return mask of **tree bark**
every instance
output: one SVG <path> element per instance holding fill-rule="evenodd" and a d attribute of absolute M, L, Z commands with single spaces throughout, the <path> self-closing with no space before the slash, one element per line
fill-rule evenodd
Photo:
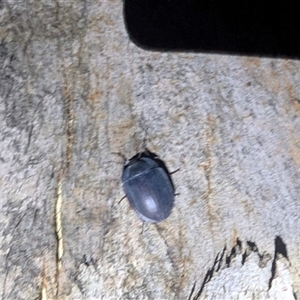
<path fill-rule="evenodd" d="M 0 293 L 2 299 L 260 299 L 300 299 L 300 216 L 300 171 L 300 62 L 291 60 L 241 57 L 209 54 L 152 52 L 141 49 L 129 41 L 123 21 L 121 1 L 112 0 L 104 2 L 5 2 L 0 5 L 1 65 L 0 80 L 0 189 L 1 193 L 0 238 Z M 170 171 L 181 169 L 172 175 L 176 189 L 175 206 L 170 217 L 161 223 L 143 225 L 126 200 L 118 202 L 124 196 L 120 179 L 124 162 L 115 152 L 130 158 L 145 146 L 165 162 Z"/>

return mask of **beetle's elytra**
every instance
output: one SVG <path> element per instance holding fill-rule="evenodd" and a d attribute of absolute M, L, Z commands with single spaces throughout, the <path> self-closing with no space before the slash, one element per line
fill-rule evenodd
<path fill-rule="evenodd" d="M 157 156 L 146 149 L 143 153 L 139 153 L 132 157 L 126 165 L 124 165 L 122 177 L 123 188 L 131 206 L 143 221 L 153 223 L 157 223 L 166 219 L 170 214 L 174 204 L 174 186 L 172 182 L 171 177 L 163 161 L 158 158 Z"/>

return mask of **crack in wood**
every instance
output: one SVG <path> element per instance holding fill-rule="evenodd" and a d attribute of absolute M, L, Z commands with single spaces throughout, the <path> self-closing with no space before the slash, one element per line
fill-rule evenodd
<path fill-rule="evenodd" d="M 272 286 L 272 283 L 275 277 L 276 277 L 277 265 L 276 265 L 278 258 L 279 260 L 279 255 L 281 255 L 289 261 L 287 250 L 285 243 L 283 241 L 280 236 L 276 236 L 274 243 L 275 243 L 275 248 L 273 262 L 272 261 L 271 276 L 269 281 L 269 285 L 268 289 L 270 290 Z"/>
<path fill-rule="evenodd" d="M 59 277 L 62 264 L 62 259 L 64 250 L 63 245 L 63 241 L 62 220 L 62 177 L 61 172 L 58 177 L 58 184 L 56 197 L 55 210 L 55 229 L 57 242 L 56 263 L 56 296 L 58 296 L 59 292 Z"/>
<path fill-rule="evenodd" d="M 62 265 L 62 260 L 64 252 L 63 241 L 62 216 L 62 202 L 63 204 L 62 191 L 63 175 L 67 175 L 69 172 L 72 156 L 74 139 L 73 128 L 74 119 L 73 104 L 73 100 L 69 86 L 67 78 L 66 69 L 63 57 L 62 50 L 61 42 L 58 37 L 58 52 L 61 59 L 61 71 L 63 82 L 63 91 L 66 101 L 65 105 L 66 125 L 66 135 L 67 139 L 66 146 L 65 155 L 62 167 L 58 174 L 57 190 L 55 200 L 55 231 L 57 243 L 56 248 L 56 272 L 55 276 L 56 290 L 56 297 L 60 296 L 59 295 L 60 289 L 60 283 L 59 279 L 61 271 Z M 60 23 L 59 18 L 60 12 L 59 3 L 60 2 L 56 1 L 56 20 L 59 26 Z"/>
<path fill-rule="evenodd" d="M 200 288 L 198 292 L 194 298 L 193 296 L 193 300 L 198 300 L 200 297 L 203 291 L 205 286 L 212 278 L 215 272 L 215 269 L 218 264 L 219 266 L 220 260 L 222 257 L 223 259 L 222 254 L 219 260 L 220 253 L 218 253 L 215 259 L 213 266 L 207 272 L 203 280 Z"/>
<path fill-rule="evenodd" d="M 43 259 L 43 267 L 42 276 L 41 289 L 40 293 L 39 300 L 46 300 L 48 299 L 47 295 L 47 291 L 46 276 L 46 271 L 45 262 Z"/>
<path fill-rule="evenodd" d="M 241 264 L 244 265 L 248 256 L 252 253 L 256 253 L 259 258 L 259 266 L 262 268 L 266 267 L 267 263 L 271 259 L 271 255 L 267 253 L 260 253 L 258 248 L 256 244 L 251 241 L 247 241 L 244 243 L 237 237 L 236 244 L 227 252 L 230 254 L 226 255 L 227 249 L 226 244 L 222 252 L 218 253 L 215 258 L 214 262 L 211 268 L 209 268 L 205 275 L 201 285 L 196 295 L 193 297 L 196 287 L 196 282 L 193 286 L 189 296 L 188 300 L 198 300 L 202 294 L 204 290 L 206 284 L 213 278 L 214 274 L 218 273 L 222 268 L 222 263 L 225 262 L 225 267 L 229 268 L 233 259 L 238 255 L 242 254 Z M 288 260 L 288 257 L 286 247 L 281 238 L 278 235 L 275 239 L 275 253 L 273 262 L 272 267 L 272 275 L 269 282 L 269 290 L 275 276 L 276 268 L 276 261 L 278 258 L 278 254 L 280 254 Z"/>
<path fill-rule="evenodd" d="M 70 91 L 69 91 L 68 87 L 65 87 L 65 95 L 67 99 L 66 104 L 66 111 L 67 121 L 66 130 L 67 136 L 66 157 L 66 172 L 68 173 L 69 171 L 72 155 L 74 139 L 73 130 L 73 122 L 74 118 L 73 109 L 73 102 Z M 63 71 L 63 75 L 65 82 L 66 80 L 66 76 Z"/>

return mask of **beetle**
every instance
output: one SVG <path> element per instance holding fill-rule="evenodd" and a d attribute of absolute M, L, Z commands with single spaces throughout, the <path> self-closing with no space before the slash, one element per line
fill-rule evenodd
<path fill-rule="evenodd" d="M 124 164 L 122 176 L 122 183 L 125 194 L 131 206 L 141 219 L 146 222 L 157 223 L 162 221 L 168 218 L 174 205 L 174 186 L 169 172 L 163 161 L 155 154 L 146 149 L 142 152 L 137 154 L 131 158 L 127 164 Z"/>

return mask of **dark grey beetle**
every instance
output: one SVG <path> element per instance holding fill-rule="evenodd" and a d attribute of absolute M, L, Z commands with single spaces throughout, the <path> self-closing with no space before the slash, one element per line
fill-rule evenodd
<path fill-rule="evenodd" d="M 143 221 L 147 222 L 156 223 L 160 222 L 166 219 L 170 214 L 174 204 L 174 186 L 172 182 L 171 177 L 163 161 L 158 158 L 155 154 L 145 149 L 145 151 L 137 154 L 130 159 L 128 163 L 124 165 L 122 177 L 123 188 L 131 206 Z"/>

